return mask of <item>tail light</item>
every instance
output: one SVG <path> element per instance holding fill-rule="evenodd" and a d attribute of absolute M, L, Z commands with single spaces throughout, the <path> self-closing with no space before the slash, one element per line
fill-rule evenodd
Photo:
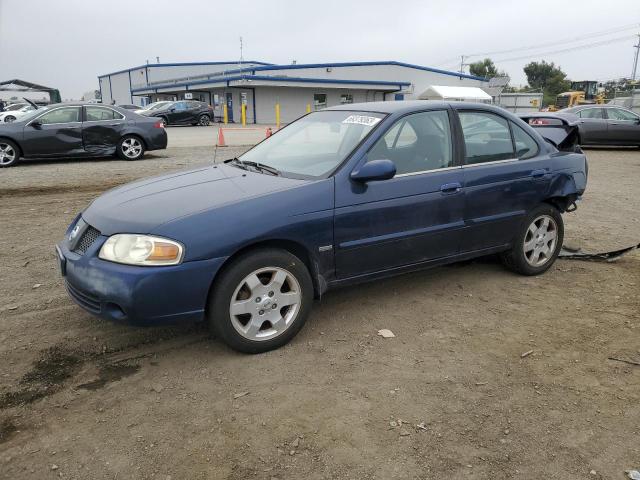
<path fill-rule="evenodd" d="M 154 123 L 153 127 L 156 128 L 165 128 L 164 123 L 163 121 L 159 121 L 155 123 Z"/>
<path fill-rule="evenodd" d="M 533 118 L 534 119 L 530 119 L 529 124 L 532 125 L 548 125 L 550 124 L 549 120 L 545 119 Z"/>

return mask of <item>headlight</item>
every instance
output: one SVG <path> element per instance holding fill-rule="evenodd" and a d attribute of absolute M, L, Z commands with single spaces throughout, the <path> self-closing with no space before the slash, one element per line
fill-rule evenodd
<path fill-rule="evenodd" d="M 184 247 L 179 243 L 174 241 L 162 238 L 144 235 L 128 234 L 117 234 L 110 237 L 103 245 L 99 254 L 99 258 L 114 262 L 133 265 L 152 266 L 174 265 L 179 264 L 182 260 L 184 251 Z"/>

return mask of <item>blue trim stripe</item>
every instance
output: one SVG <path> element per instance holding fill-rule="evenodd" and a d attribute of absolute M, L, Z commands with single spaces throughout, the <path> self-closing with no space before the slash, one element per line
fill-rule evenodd
<path fill-rule="evenodd" d="M 279 65 L 256 61 L 247 61 L 244 63 L 251 64 L 262 65 L 257 67 L 250 67 L 247 69 L 236 69 L 227 71 L 228 75 L 248 71 L 253 72 L 257 71 L 278 70 L 304 69 L 309 68 L 325 68 L 342 67 L 365 66 L 398 66 L 443 74 L 463 78 L 471 79 L 479 81 L 489 81 L 486 78 L 424 66 L 395 61 L 377 61 L 355 62 L 331 63 L 298 64 L 292 65 Z M 163 67 L 184 66 L 238 64 L 235 60 L 234 62 L 202 62 L 180 63 L 152 64 L 144 65 L 99 76 L 99 78 L 147 67 Z"/>
<path fill-rule="evenodd" d="M 443 74 L 463 78 L 471 79 L 479 81 L 488 81 L 487 78 L 481 77 L 429 67 L 395 61 L 371 61 L 367 62 L 356 62 L 334 63 L 301 64 L 289 65 L 276 65 L 272 64 L 248 69 L 239 69 L 227 71 L 227 74 L 233 74 L 251 70 L 252 71 L 288 70 L 315 68 L 351 67 L 358 66 L 398 66 Z"/>
<path fill-rule="evenodd" d="M 132 90 L 135 92 L 146 91 L 154 89 L 159 89 L 177 87 L 186 87 L 186 89 L 194 85 L 225 83 L 229 87 L 229 82 L 239 80 L 255 80 L 279 82 L 306 83 L 323 83 L 338 84 L 392 86 L 397 87 L 410 86 L 410 82 L 390 81 L 358 80 L 326 79 L 322 78 L 288 77 L 262 76 L 256 75 L 241 75 L 243 76 L 224 77 L 216 79 L 210 79 L 186 83 L 180 83 L 157 85 L 150 87 L 144 87 Z"/>
<path fill-rule="evenodd" d="M 198 62 L 176 63 L 165 63 L 147 64 L 134 67 L 113 72 L 98 76 L 98 78 L 103 78 L 109 76 L 133 71 L 134 70 L 151 67 L 168 67 L 189 66 L 212 65 L 233 65 L 238 64 L 238 61 L 224 61 L 220 62 Z M 243 63 L 268 66 L 273 64 L 257 61 L 246 61 Z"/>

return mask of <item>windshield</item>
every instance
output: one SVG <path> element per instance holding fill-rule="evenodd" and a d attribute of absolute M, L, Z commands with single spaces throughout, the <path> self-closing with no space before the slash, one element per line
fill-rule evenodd
<path fill-rule="evenodd" d="M 240 160 L 246 162 L 256 162 L 276 169 L 284 173 L 291 173 L 297 175 L 316 177 L 322 176 L 334 170 L 373 129 L 384 118 L 384 114 L 369 112 L 339 111 L 320 111 L 304 116 L 259 144 L 241 156 Z"/>
<path fill-rule="evenodd" d="M 171 103 L 168 101 L 161 101 L 157 102 L 154 102 L 148 105 L 143 109 L 145 110 L 154 110 L 160 108 L 169 103 Z"/>

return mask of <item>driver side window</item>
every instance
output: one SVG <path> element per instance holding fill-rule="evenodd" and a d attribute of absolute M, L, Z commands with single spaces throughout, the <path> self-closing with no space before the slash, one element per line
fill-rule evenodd
<path fill-rule="evenodd" d="M 424 172 L 453 166 L 452 144 L 449 117 L 445 110 L 424 112 L 408 115 L 398 120 L 376 143 L 368 153 L 368 161 L 380 159 L 387 159 L 393 161 L 398 175 Z"/>
<path fill-rule="evenodd" d="M 59 108 L 52 111 L 46 113 L 38 118 L 37 121 L 44 125 L 45 124 L 56 124 L 63 123 L 80 122 L 80 107 L 65 107 L 63 108 Z"/>

